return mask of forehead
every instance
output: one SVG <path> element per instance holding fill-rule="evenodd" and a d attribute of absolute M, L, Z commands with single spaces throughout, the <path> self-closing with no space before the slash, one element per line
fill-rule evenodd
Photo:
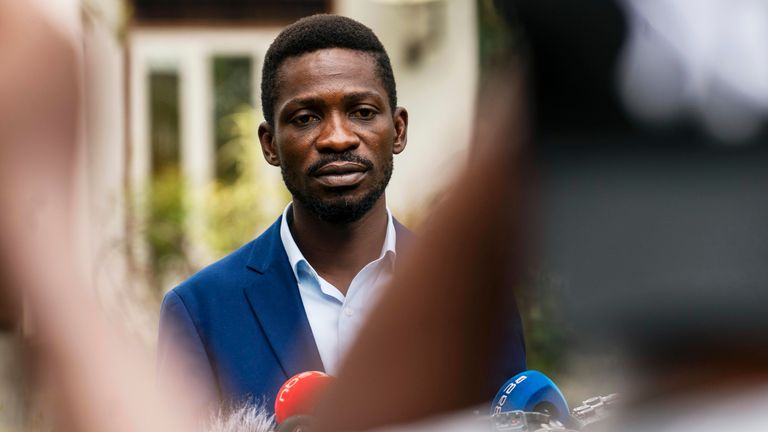
<path fill-rule="evenodd" d="M 383 100 L 387 101 L 387 94 L 377 70 L 377 63 L 371 54 L 365 52 L 339 48 L 330 48 L 316 51 L 287 59 L 279 66 L 276 107 L 279 111 L 282 104 L 293 98 L 316 97 L 331 93 L 346 93 L 360 91 L 371 91 L 379 94 Z"/>

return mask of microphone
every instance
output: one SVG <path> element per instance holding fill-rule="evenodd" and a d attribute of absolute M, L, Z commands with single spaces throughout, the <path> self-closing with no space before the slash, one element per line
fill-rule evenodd
<path fill-rule="evenodd" d="M 492 402 L 491 411 L 492 416 L 515 411 L 539 413 L 548 415 L 552 420 L 556 420 L 563 424 L 568 424 L 572 422 L 567 402 L 562 393 L 552 380 L 542 373 L 534 370 L 527 370 L 516 375 L 507 381 L 498 392 Z"/>
<path fill-rule="evenodd" d="M 283 384 L 278 392 L 275 402 L 275 414 L 277 423 L 279 424 L 291 417 L 302 415 L 311 414 L 311 413 L 318 398 L 334 378 L 322 372 L 316 371 L 309 371 L 300 373 L 290 378 Z"/>

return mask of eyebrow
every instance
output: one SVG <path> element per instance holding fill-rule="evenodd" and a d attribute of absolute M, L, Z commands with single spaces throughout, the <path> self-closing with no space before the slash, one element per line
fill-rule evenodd
<path fill-rule="evenodd" d="M 381 95 L 375 92 L 369 91 L 358 91 L 360 92 L 355 92 L 347 94 L 342 98 L 343 102 L 347 103 L 356 101 L 367 98 L 373 98 L 379 101 L 383 101 Z"/>
<path fill-rule="evenodd" d="M 319 98 L 315 97 L 299 97 L 297 98 L 291 99 L 285 102 L 281 107 L 285 107 L 291 105 L 298 105 L 302 106 L 315 105 L 322 105 L 323 101 Z"/>
<path fill-rule="evenodd" d="M 342 99 L 343 104 L 358 101 L 367 98 L 373 98 L 379 101 L 383 102 L 382 96 L 376 92 L 370 91 L 358 91 L 346 94 L 345 94 Z M 314 97 L 298 97 L 287 101 L 281 106 L 284 107 L 291 105 L 308 106 L 313 106 L 324 105 L 325 103 L 322 98 Z"/>

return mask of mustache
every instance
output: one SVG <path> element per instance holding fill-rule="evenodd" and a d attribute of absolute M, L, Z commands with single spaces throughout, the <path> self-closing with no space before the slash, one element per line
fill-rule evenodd
<path fill-rule="evenodd" d="M 353 153 L 346 152 L 344 153 L 340 153 L 324 155 L 307 169 L 307 174 L 311 176 L 315 174 L 319 169 L 330 163 L 337 162 L 351 162 L 360 164 L 366 167 L 367 171 L 374 168 L 374 164 L 368 159 Z"/>

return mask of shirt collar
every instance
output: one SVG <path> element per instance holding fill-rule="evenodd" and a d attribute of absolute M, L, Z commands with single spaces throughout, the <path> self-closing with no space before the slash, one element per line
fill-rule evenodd
<path fill-rule="evenodd" d="M 298 272 L 300 263 L 305 262 L 311 269 L 311 266 L 303 255 L 295 241 L 288 225 L 288 216 L 291 209 L 292 202 L 286 206 L 283 212 L 280 229 L 280 233 L 281 239 L 296 280 L 299 280 Z M 391 211 L 387 207 L 387 228 L 385 237 L 381 252 L 378 259 L 382 259 L 386 255 L 391 255 L 393 263 L 396 256 L 396 232 Z"/>

